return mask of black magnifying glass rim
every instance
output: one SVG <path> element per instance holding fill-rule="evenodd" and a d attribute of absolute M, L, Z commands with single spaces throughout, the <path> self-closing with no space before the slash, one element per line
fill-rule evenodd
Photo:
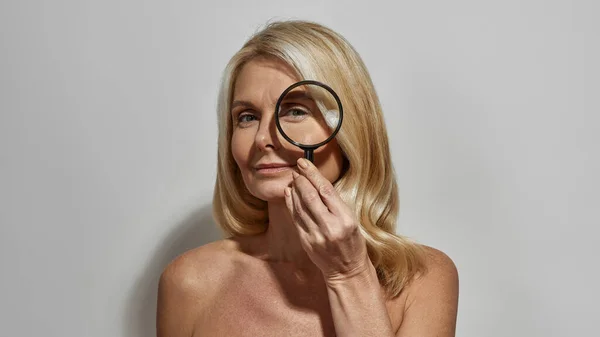
<path fill-rule="evenodd" d="M 313 150 L 331 141 L 337 134 L 341 127 L 343 119 L 343 109 L 341 101 L 338 95 L 332 88 L 325 84 L 315 80 L 303 80 L 290 85 L 280 96 L 275 107 L 275 118 L 276 126 L 280 133 L 286 140 L 294 145 L 299 147 L 304 150 Z M 279 119 L 279 112 L 280 106 L 283 100 L 288 93 L 295 88 L 302 85 L 317 85 L 327 90 L 333 96 L 337 103 L 339 110 L 339 118 L 337 126 L 331 135 L 325 140 L 317 144 L 308 145 L 297 142 L 290 138 L 282 129 Z"/>

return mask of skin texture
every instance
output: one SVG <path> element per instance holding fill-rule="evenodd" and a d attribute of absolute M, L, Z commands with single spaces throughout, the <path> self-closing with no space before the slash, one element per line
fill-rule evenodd
<path fill-rule="evenodd" d="M 161 275 L 158 297 L 157 326 L 158 336 L 420 336 L 454 336 L 458 295 L 458 276 L 454 264 L 443 252 L 427 247 L 427 272 L 409 284 L 396 298 L 386 299 L 366 250 L 365 242 L 353 213 L 338 196 L 332 184 L 341 175 L 342 157 L 338 144 L 333 141 L 315 152 L 315 165 L 300 158 L 303 152 L 279 137 L 272 115 L 276 101 L 282 91 L 297 80 L 286 64 L 270 59 L 255 59 L 244 66 L 235 83 L 232 110 L 233 130 L 231 151 L 248 190 L 255 196 L 268 202 L 269 226 L 265 234 L 249 237 L 235 237 L 205 245 L 185 253 L 170 264 Z M 258 169 L 260 164 L 283 164 L 287 166 L 271 172 Z"/>
<path fill-rule="evenodd" d="M 233 124 L 233 132 L 231 144 L 231 151 L 249 191 L 258 198 L 266 201 L 283 202 L 284 188 L 290 185 L 292 178 L 291 171 L 297 171 L 296 161 L 303 156 L 303 151 L 285 140 L 279 133 L 275 125 L 274 112 L 277 99 L 286 88 L 297 81 L 292 71 L 286 64 L 272 60 L 262 59 L 255 59 L 243 67 L 236 81 L 231 112 Z M 323 176 L 330 181 L 337 179 L 341 173 L 342 163 L 342 155 L 335 139 L 315 152 L 315 160 Z M 255 166 L 266 163 L 284 163 L 290 166 L 290 170 L 277 175 L 269 175 L 258 173 Z M 327 132 L 323 129 L 315 129 L 314 139 L 326 139 Z M 299 101 L 304 106 L 308 106 L 307 102 Z M 310 144 L 310 138 L 302 140 Z"/>

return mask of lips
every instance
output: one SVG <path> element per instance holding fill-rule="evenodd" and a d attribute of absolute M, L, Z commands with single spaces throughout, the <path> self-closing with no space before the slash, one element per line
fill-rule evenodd
<path fill-rule="evenodd" d="M 255 166 L 255 169 L 259 170 L 262 169 L 270 169 L 287 167 L 291 167 L 292 165 L 285 163 L 267 163 L 265 164 L 260 164 Z"/>
<path fill-rule="evenodd" d="M 255 165 L 255 169 L 256 173 L 263 175 L 265 174 L 269 175 L 274 174 L 279 174 L 279 173 L 288 171 L 294 167 L 296 165 L 292 165 L 285 163 L 267 163 L 263 164 Z"/>

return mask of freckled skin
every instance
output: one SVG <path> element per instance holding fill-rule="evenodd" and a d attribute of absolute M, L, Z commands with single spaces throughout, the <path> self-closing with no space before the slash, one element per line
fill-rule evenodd
<path fill-rule="evenodd" d="M 321 275 L 308 273 L 296 269 L 290 264 L 262 260 L 261 254 L 264 237 L 239 238 L 219 241 L 204 247 L 211 250 L 207 255 L 204 251 L 204 257 L 209 259 L 212 266 L 205 266 L 204 273 L 211 273 L 215 268 L 219 268 L 219 278 L 209 296 L 201 297 L 205 299 L 205 308 L 195 324 L 193 336 L 271 336 L 275 337 L 336 336 L 325 285 Z M 394 328 L 398 328 L 402 322 L 405 293 L 385 303 Z"/>

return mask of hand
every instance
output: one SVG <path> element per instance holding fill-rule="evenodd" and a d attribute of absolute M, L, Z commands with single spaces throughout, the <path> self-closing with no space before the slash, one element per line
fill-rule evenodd
<path fill-rule="evenodd" d="M 359 223 L 355 218 L 354 214 L 344 202 L 331 184 L 310 161 L 301 158 L 297 161 L 300 174 L 293 172 L 294 179 L 291 187 L 287 187 L 284 192 L 286 204 L 298 232 L 302 246 L 311 260 L 322 272 L 326 281 L 342 280 L 366 271 L 372 265 L 367 253 L 366 242 L 360 231 Z"/>

